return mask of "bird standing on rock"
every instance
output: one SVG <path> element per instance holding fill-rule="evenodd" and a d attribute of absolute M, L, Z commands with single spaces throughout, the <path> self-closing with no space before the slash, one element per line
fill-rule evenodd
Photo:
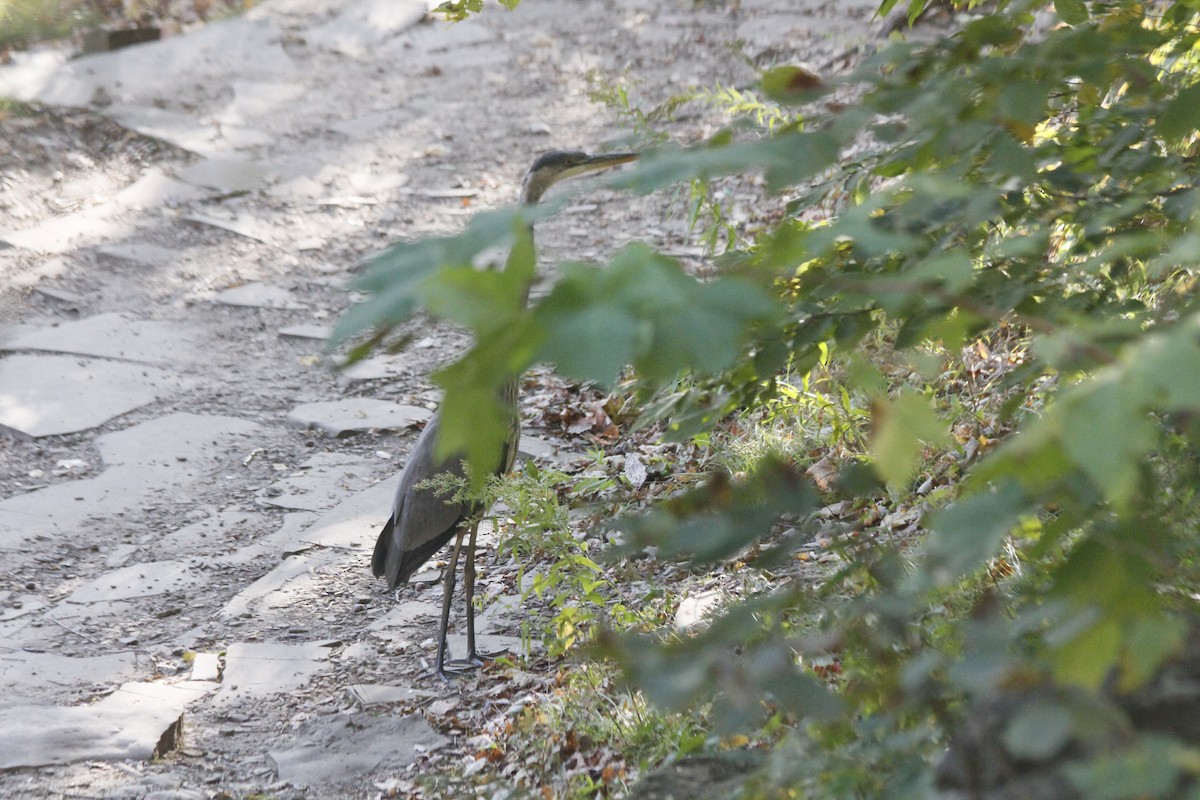
<path fill-rule="evenodd" d="M 474 596 L 476 538 L 480 517 L 485 510 L 479 502 L 449 499 L 426 482 L 442 476 L 465 480 L 467 467 L 459 454 L 439 461 L 434 455 L 441 414 L 435 414 L 417 441 L 400 476 L 390 518 L 378 536 L 372 559 L 372 571 L 375 577 L 385 577 L 391 590 L 405 581 L 454 537 L 455 541 L 444 577 L 444 590 L 435 670 L 443 678 L 475 669 L 495 654 L 482 654 L 476 651 L 474 624 Z M 591 155 L 575 151 L 554 151 L 538 157 L 522 181 L 521 204 L 535 205 L 550 187 L 563 180 L 632 161 L 638 154 L 630 153 Z M 446 658 L 448 622 L 457 565 L 465 533 L 468 537 L 464 570 L 466 605 L 467 657 L 447 663 Z M 510 413 L 509 433 L 494 473 L 502 476 L 512 468 L 520 440 L 519 387 L 515 377 L 501 388 L 501 400 Z"/>

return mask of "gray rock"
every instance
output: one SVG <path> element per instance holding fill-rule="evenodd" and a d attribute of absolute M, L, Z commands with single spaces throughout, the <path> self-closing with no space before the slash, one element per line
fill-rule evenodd
<path fill-rule="evenodd" d="M 84 657 L 73 657 L 47 652 L 39 653 L 17 650 L 4 653 L 0 661 L 0 682 L 9 696 L 39 696 L 45 692 L 60 696 L 63 692 L 100 683 L 116 685 L 137 675 L 137 663 L 133 653 L 123 652 Z"/>
<path fill-rule="evenodd" d="M 62 356 L 36 356 L 14 355 L 0 360 L 0 385 L 7 389 L 0 397 L 0 425 L 32 437 L 50 436 L 87 430 L 186 387 L 191 382 L 157 368 L 107 361 L 91 360 Z"/>
<path fill-rule="evenodd" d="M 433 730 L 421 715 L 413 714 L 402 717 L 379 717 L 359 715 L 309 720 L 300 727 L 296 743 L 290 747 L 271 750 L 268 755 L 274 763 L 280 780 L 299 786 L 322 786 L 354 781 L 382 766 L 394 769 L 413 763 L 425 752 L 445 746 L 449 741 Z"/>
<path fill-rule="evenodd" d="M 129 683 L 99 702 L 82 706 L 17 705 L 0 709 L 0 769 L 8 769 L 70 763 L 84 760 L 147 760 L 168 751 L 175 738 L 170 731 L 176 730 L 186 705 L 211 690 L 214 684 L 190 682 L 171 686 L 147 683 Z"/>
<path fill-rule="evenodd" d="M 437 697 L 439 693 L 407 686 L 371 684 L 356 684 L 347 687 L 347 692 L 354 701 L 364 707 L 414 700 L 420 698 Z"/>
<path fill-rule="evenodd" d="M 352 456 L 324 453 L 318 453 L 306 461 L 299 470 L 273 483 L 256 493 L 260 504 L 293 510 L 318 511 L 330 508 L 347 497 L 348 492 L 370 486 L 367 477 L 370 473 L 369 463 Z"/>
<path fill-rule="evenodd" d="M 237 642 L 227 648 L 222 687 L 214 698 L 214 705 L 221 706 L 237 705 L 250 699 L 271 696 L 305 685 L 309 678 L 325 667 L 329 653 L 328 648 L 318 644 L 288 644 L 272 642 Z"/>
<path fill-rule="evenodd" d="M 268 174 L 255 162 L 242 157 L 219 157 L 204 159 L 181 170 L 178 174 L 179 178 L 189 184 L 213 190 L 225 194 L 254 191 L 260 189 L 267 183 Z"/>
<path fill-rule="evenodd" d="M 281 287 L 271 286 L 259 283 L 251 283 L 219 292 L 214 298 L 216 302 L 226 305 L 246 307 L 281 309 L 304 309 L 304 305 L 293 299 L 291 293 Z"/>
<path fill-rule="evenodd" d="M 428 420 L 431 416 L 431 412 L 423 408 L 367 398 L 349 398 L 341 400 L 308 404 L 297 406 L 287 415 L 286 422 L 292 426 L 320 430 L 335 437 L 350 433 L 377 430 L 401 430 Z"/>
<path fill-rule="evenodd" d="M 140 507 L 148 499 L 173 490 L 178 497 L 186 496 L 186 488 L 208 479 L 208 471 L 220 462 L 223 454 L 241 439 L 257 435 L 261 429 L 253 423 L 234 418 L 188 414 L 172 414 L 120 431 L 99 437 L 95 442 L 108 468 L 97 477 L 62 483 L 0 501 L 0 551 L 19 548 L 36 537 L 76 536 L 92 516 L 114 516 Z"/>
<path fill-rule="evenodd" d="M 110 571 L 82 585 L 68 596 L 64 603 L 85 604 L 154 596 L 170 592 L 180 592 L 200 582 L 203 577 L 182 561 L 163 561 L 134 564 Z"/>
<path fill-rule="evenodd" d="M 328 325 L 319 325 L 301 324 L 283 328 L 279 330 L 279 336 L 285 338 L 308 340 L 325 340 L 329 338 L 332 331 L 332 326 Z"/>
<path fill-rule="evenodd" d="M 119 313 L 105 313 L 51 327 L 37 328 L 21 333 L 0 346 L 4 350 L 31 350 L 94 356 L 153 364 L 168 365 L 193 361 L 197 354 L 191 340 L 195 334 L 177 322 L 138 320 Z"/>

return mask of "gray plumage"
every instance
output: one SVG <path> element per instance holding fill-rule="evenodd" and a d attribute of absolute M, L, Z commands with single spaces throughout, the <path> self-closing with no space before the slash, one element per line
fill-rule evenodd
<path fill-rule="evenodd" d="M 450 541 L 462 526 L 469 524 L 484 510 L 478 503 L 468 504 L 447 498 L 432 487 L 419 485 L 430 478 L 446 475 L 463 480 L 466 476 L 466 466 L 458 455 L 438 463 L 434 457 L 436 439 L 440 426 L 440 413 L 435 413 L 418 439 L 400 476 L 391 515 L 378 537 L 372 559 L 372 570 L 375 577 L 386 577 L 390 590 L 405 582 L 435 553 Z M 498 475 L 507 473 L 514 463 L 520 437 L 519 416 L 516 407 L 517 389 L 514 381 L 505 386 L 502 401 L 511 405 L 513 412 L 508 440 L 505 444 L 501 463 L 493 472 Z"/>

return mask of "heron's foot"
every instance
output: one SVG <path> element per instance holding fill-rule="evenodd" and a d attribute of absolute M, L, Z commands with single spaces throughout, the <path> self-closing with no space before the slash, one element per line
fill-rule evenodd
<path fill-rule="evenodd" d="M 468 655 L 468 660 L 480 665 L 487 661 L 492 661 L 502 657 L 510 656 L 510 649 L 504 648 L 496 651 L 482 652 L 476 651 Z"/>
<path fill-rule="evenodd" d="M 437 670 L 437 674 L 445 680 L 449 682 L 455 678 L 476 671 L 482 664 L 482 662 L 468 659 L 455 659 L 446 662 L 442 667 Z"/>

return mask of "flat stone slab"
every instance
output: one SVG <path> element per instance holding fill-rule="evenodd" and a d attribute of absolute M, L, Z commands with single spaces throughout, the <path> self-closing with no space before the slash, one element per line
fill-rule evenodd
<path fill-rule="evenodd" d="M 349 493 L 369 486 L 370 464 L 356 457 L 332 453 L 316 453 L 294 472 L 264 488 L 257 493 L 257 499 L 260 504 L 300 511 L 324 511 L 346 498 Z"/>
<path fill-rule="evenodd" d="M 390 512 L 395 488 L 394 480 L 385 480 L 352 496 L 325 513 L 307 529 L 286 539 L 287 547 L 294 549 L 299 544 L 320 548 L 283 559 L 279 565 L 234 596 L 220 612 L 220 617 L 226 619 L 253 612 L 264 625 L 273 613 L 273 609 L 287 609 L 290 605 L 324 595 L 316 571 L 338 559 L 346 557 L 345 549 L 360 553 L 365 560 Z M 276 553 L 275 558 L 282 558 L 282 553 Z"/>
<path fill-rule="evenodd" d="M 193 657 L 191 680 L 217 681 L 220 679 L 221 671 L 219 653 L 195 653 Z"/>
<path fill-rule="evenodd" d="M 373 547 L 378 534 L 390 515 L 396 487 L 396 479 L 388 478 L 377 483 L 370 488 L 353 495 L 328 511 L 311 527 L 302 534 L 302 540 L 318 546 L 366 551 Z"/>
<path fill-rule="evenodd" d="M 115 417 L 155 401 L 190 384 L 181 377 L 156 368 L 110 361 L 88 360 L 58 355 L 44 356 L 15 355 L 0 359 L 0 385 L 6 388 L 0 396 L 0 425 L 31 437 L 39 437 L 72 433 L 96 427 Z"/>
<path fill-rule="evenodd" d="M 131 48 L 75 59 L 64 64 L 27 99 L 37 99 L 50 104 L 81 106 L 90 103 L 98 87 L 108 87 L 122 103 L 134 101 L 150 106 L 149 98 L 172 100 L 191 95 L 195 85 L 213 85 L 237 75 L 243 79 L 273 79 L 294 74 L 295 65 L 282 46 L 283 34 L 273 22 L 259 12 L 208 24 L 184 37 L 176 37 Z"/>
<path fill-rule="evenodd" d="M 246 212 L 242 211 L 226 216 L 215 216 L 211 214 L 197 213 L 185 215 L 183 219 L 194 223 L 218 228 L 267 244 L 272 244 L 274 240 L 273 229 L 270 224 Z"/>
<path fill-rule="evenodd" d="M 107 202 L 72 213 L 51 218 L 33 227 L 19 231 L 0 234 L 0 238 L 14 246 L 42 253 L 65 253 L 106 240 L 128 236 L 132 231 L 132 225 L 122 221 L 121 214 L 131 209 L 143 209 L 185 202 L 201 195 L 198 189 L 168 177 L 156 170 L 151 170 L 129 186 L 118 192 Z"/>
<path fill-rule="evenodd" d="M 200 582 L 203 577 L 182 561 L 157 561 L 130 565 L 110 571 L 81 586 L 65 599 L 66 603 L 84 604 L 141 598 L 182 591 Z"/>
<path fill-rule="evenodd" d="M 251 422 L 229 417 L 188 414 L 172 414 L 97 438 L 95 444 L 107 467 L 99 476 L 62 483 L 0 501 L 0 551 L 17 549 L 36 537 L 77 536 L 92 516 L 112 516 L 136 509 L 170 491 L 173 502 L 183 502 L 188 487 L 210 480 L 210 472 L 227 457 L 240 462 L 254 441 L 261 440 L 261 427 Z"/>
<path fill-rule="evenodd" d="M 370 54 L 371 48 L 420 22 L 428 11 L 426 0 L 356 0 L 345 5 L 328 23 L 308 31 L 308 39 L 319 46 L 357 58 L 367 58 Z"/>
<path fill-rule="evenodd" d="M 347 692 L 355 702 L 364 707 L 376 706 L 424 698 L 439 697 L 439 693 L 407 686 L 376 684 L 356 684 L 347 687 Z"/>
<path fill-rule="evenodd" d="M 57 254 L 70 252 L 93 242 L 117 237 L 128 232 L 127 226 L 110 218 L 102 206 L 53 218 L 31 228 L 0 234 L 0 239 L 13 246 L 36 252 Z"/>
<path fill-rule="evenodd" d="M 152 364 L 167 365 L 195 361 L 196 349 L 192 343 L 193 333 L 176 322 L 134 319 L 120 313 L 105 313 L 53 326 L 28 330 L 5 342 L 0 342 L 0 349 L 11 351 L 29 350 L 93 356 Z"/>
<path fill-rule="evenodd" d="M 109 696 L 93 704 L 69 707 L 41 705 L 21 705 L 0 709 L 0 770 L 70 763 L 86 760 L 116 761 L 129 760 L 149 760 L 157 755 L 160 743 L 172 728 L 176 727 L 187 704 L 209 692 L 216 684 L 197 682 L 187 682 L 171 686 L 147 683 L 128 683 Z"/>
<path fill-rule="evenodd" d="M 255 162 L 242 157 L 221 157 L 204 159 L 179 171 L 178 177 L 185 182 L 194 186 L 211 189 L 226 194 L 254 191 L 264 187 L 270 175 Z"/>
<path fill-rule="evenodd" d="M 292 644 L 269 642 L 238 642 L 227 647 L 222 687 L 214 699 L 214 704 L 220 706 L 234 705 L 252 698 L 261 698 L 285 692 L 305 685 L 310 678 L 325 667 L 329 654 L 329 648 L 316 643 Z"/>
<path fill-rule="evenodd" d="M 348 398 L 341 400 L 306 404 L 295 407 L 286 417 L 287 423 L 295 427 L 318 430 L 336 437 L 352 433 L 376 430 L 402 430 L 428 420 L 433 415 L 428 409 L 367 398 Z"/>
<path fill-rule="evenodd" d="M 170 249 L 157 245 L 146 243 L 125 243 L 105 246 L 97 249 L 98 254 L 107 258 L 145 266 L 156 267 L 168 265 L 178 258 L 178 254 Z"/>
<path fill-rule="evenodd" d="M 305 309 L 305 305 L 295 300 L 289 291 L 283 288 L 259 283 L 249 283 L 244 285 L 222 291 L 215 295 L 214 299 L 217 303 L 233 306 L 278 309 Z"/>
<path fill-rule="evenodd" d="M 292 512 L 285 514 L 282 525 L 275 531 L 259 538 L 248 544 L 218 555 L 210 547 L 205 555 L 209 563 L 231 565 L 255 563 L 273 563 L 289 556 L 301 553 L 312 548 L 311 544 L 300 540 L 300 534 L 317 519 L 317 515 L 309 512 Z M 172 535 L 181 539 L 184 534 L 180 531 Z M 198 550 L 204 550 L 203 546 L 198 546 Z"/>
<path fill-rule="evenodd" d="M 338 555 L 332 550 L 319 550 L 287 557 L 279 565 L 231 598 L 218 614 L 219 618 L 228 619 L 247 614 L 254 614 L 261 625 L 267 623 L 271 616 L 270 609 L 285 608 L 292 602 L 304 602 L 305 598 L 320 593 L 316 586 L 315 571 L 335 561 Z"/>
<path fill-rule="evenodd" d="M 279 329 L 279 336 L 283 338 L 299 339 L 304 340 L 327 340 L 330 336 L 333 330 L 332 325 L 300 324 Z"/>
<path fill-rule="evenodd" d="M 347 384 L 367 380 L 373 380 L 393 378 L 404 374 L 407 360 L 400 356 L 375 356 L 361 360 L 350 366 L 340 370 L 338 376 L 340 381 Z"/>
<path fill-rule="evenodd" d="M 450 740 L 435 732 L 421 714 L 393 717 L 357 714 L 308 720 L 299 727 L 295 745 L 269 750 L 269 757 L 276 767 L 279 779 L 298 787 L 329 785 L 361 780 L 362 776 L 385 766 L 390 770 L 404 767 L 417 761 L 425 753 L 445 746 Z"/>
<path fill-rule="evenodd" d="M 135 677 L 138 669 L 135 655 L 129 651 L 86 657 L 71 657 L 48 652 L 27 652 L 18 650 L 0 655 L 0 685 L 4 686 L 7 697 L 40 694 L 49 689 L 55 697 L 78 688 L 100 684 L 115 685 Z"/>

